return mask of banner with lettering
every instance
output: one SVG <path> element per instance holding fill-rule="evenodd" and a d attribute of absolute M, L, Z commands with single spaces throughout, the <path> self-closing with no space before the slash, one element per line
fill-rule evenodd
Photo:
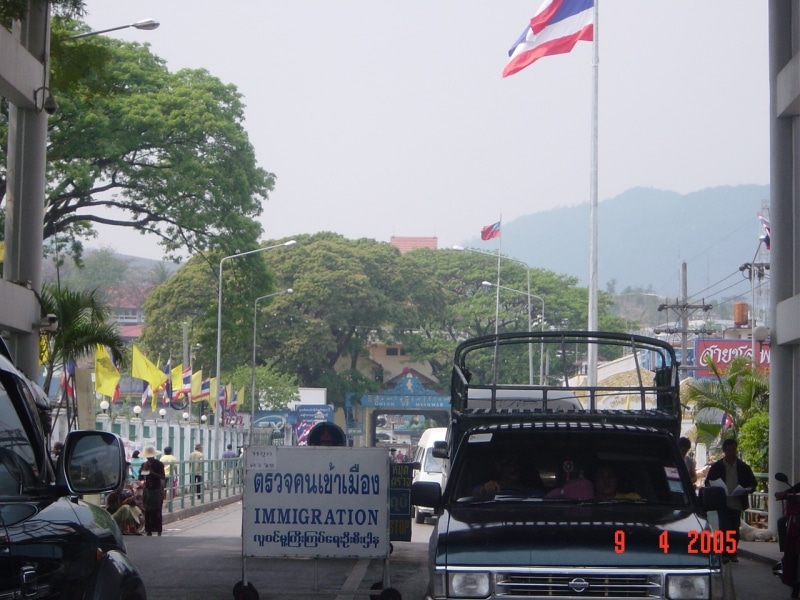
<path fill-rule="evenodd" d="M 245 452 L 245 487 L 243 501 L 243 554 L 249 557 L 278 557 L 389 558 L 389 453 L 383 448 L 361 448 L 306 446 L 264 446 L 247 448 Z"/>
<path fill-rule="evenodd" d="M 761 342 L 744 339 L 732 339 L 707 338 L 695 340 L 695 353 L 698 368 L 693 376 L 703 378 L 713 377 L 712 373 L 706 366 L 706 356 L 722 369 L 727 369 L 733 359 L 738 356 L 745 356 L 752 359 L 755 344 L 755 364 L 769 371 L 770 359 L 770 346 L 768 342 Z"/>

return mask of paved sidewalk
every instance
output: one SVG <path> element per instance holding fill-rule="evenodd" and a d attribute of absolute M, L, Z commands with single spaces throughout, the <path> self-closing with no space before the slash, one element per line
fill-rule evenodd
<path fill-rule="evenodd" d="M 740 541 L 738 545 L 738 554 L 747 558 L 760 561 L 771 565 L 780 560 L 782 556 L 782 552 L 779 549 L 777 542 L 750 542 Z"/>
<path fill-rule="evenodd" d="M 183 507 L 173 505 L 173 511 L 167 511 L 166 505 L 163 514 L 163 523 L 164 525 L 216 509 L 242 500 L 242 493 L 231 494 L 230 496 L 219 498 L 219 490 L 206 490 L 202 501 L 196 500 L 194 505 L 187 504 Z"/>

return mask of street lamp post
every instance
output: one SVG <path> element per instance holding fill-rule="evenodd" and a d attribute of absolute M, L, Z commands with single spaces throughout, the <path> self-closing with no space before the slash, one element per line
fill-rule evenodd
<path fill-rule="evenodd" d="M 511 257 L 500 255 L 500 258 L 518 263 L 525 267 L 527 275 L 527 293 L 530 298 L 530 273 L 531 267 L 523 261 Z M 497 254 L 473 248 L 467 248 L 459 246 L 453 246 L 453 250 L 471 252 L 493 257 L 497 257 Z M 499 314 L 499 294 L 496 299 L 496 315 Z M 531 307 L 529 302 L 528 310 L 529 316 L 531 312 Z M 496 285 L 501 288 L 499 280 Z"/>
<path fill-rule="evenodd" d="M 502 258 L 522 265 L 526 268 L 527 280 L 528 312 L 529 320 L 529 333 L 531 329 L 531 310 L 530 274 L 531 268 L 526 262 L 506 256 L 499 255 Z M 453 250 L 472 252 L 489 256 L 496 257 L 496 254 L 472 248 L 466 248 L 459 246 L 453 246 Z M 530 384 L 533 385 L 533 357 L 531 345 L 529 343 L 529 374 Z M 497 332 L 497 323 L 499 320 L 499 289 L 502 289 L 498 278 L 497 284 L 490 284 L 497 286 L 496 303 L 496 334 Z M 540 366 L 540 385 L 543 385 L 543 362 Z M 540 299 L 543 303 L 542 326 L 543 328 L 544 312 L 544 301 L 538 296 L 533 296 Z M 543 341 L 542 343 L 542 351 L 543 349 Z"/>
<path fill-rule="evenodd" d="M 542 297 L 531 293 L 518 290 L 487 281 L 484 281 L 480 284 L 486 287 L 495 287 L 528 296 L 528 327 L 529 333 L 532 329 L 531 298 L 537 298 L 542 304 L 542 312 L 540 322 L 540 327 L 542 332 L 544 331 L 545 309 L 545 302 Z M 540 364 L 539 381 L 540 385 L 544 385 L 544 347 L 542 340 L 540 351 Z M 533 384 L 532 351 L 531 353 L 529 344 L 529 380 L 531 385 Z"/>
<path fill-rule="evenodd" d="M 290 240 L 286 242 L 224 257 L 220 260 L 219 267 L 218 294 L 217 332 L 216 353 L 216 368 L 215 372 L 217 380 L 217 386 L 221 385 L 221 328 L 223 285 L 223 264 L 227 260 L 257 253 L 280 247 L 291 246 L 296 244 L 296 240 Z M 219 427 L 220 409 L 217 397 L 215 403 L 214 417 L 215 453 L 214 458 L 220 458 L 219 445 Z"/>
<path fill-rule="evenodd" d="M 253 436 L 255 416 L 256 397 L 255 394 L 256 390 L 255 385 L 256 352 L 257 338 L 257 309 L 259 301 L 272 297 L 285 294 L 293 294 L 293 288 L 288 289 L 258 297 L 254 300 L 253 335 L 253 348 L 251 372 L 251 404 L 250 444 L 253 445 Z"/>
<path fill-rule="evenodd" d="M 141 30 L 152 30 L 156 29 L 160 26 L 159 22 L 152 19 L 145 19 L 133 23 L 101 30 L 87 32 L 70 36 L 66 39 L 73 40 L 98 35 L 128 28 L 133 28 Z"/>

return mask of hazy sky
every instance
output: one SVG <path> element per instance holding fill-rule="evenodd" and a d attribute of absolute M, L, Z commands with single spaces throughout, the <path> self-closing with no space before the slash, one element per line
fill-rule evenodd
<path fill-rule="evenodd" d="M 202 68 L 239 89 L 247 108 L 245 125 L 261 166 L 277 175 L 277 183 L 261 218 L 267 239 L 328 230 L 353 238 L 368 237 L 387 242 L 391 236 L 438 236 L 441 248 L 475 237 L 484 225 L 562 206 L 589 203 L 592 43 L 580 42 L 571 54 L 544 58 L 509 79 L 500 77 L 509 50 L 542 0 L 249 0 L 226 4 L 208 0 L 86 0 L 88 25 L 98 30 L 149 18 L 161 21 L 157 31 L 122 30 L 108 35 L 149 43 L 153 52 L 167 61 L 169 69 Z M 715 185 L 768 184 L 768 67 L 767 2 L 747 0 L 600 0 L 599 135 L 599 201 L 639 185 L 687 193 Z M 137 234 L 126 238 L 115 232 L 98 243 L 122 253 L 161 258 L 155 241 L 145 245 Z"/>

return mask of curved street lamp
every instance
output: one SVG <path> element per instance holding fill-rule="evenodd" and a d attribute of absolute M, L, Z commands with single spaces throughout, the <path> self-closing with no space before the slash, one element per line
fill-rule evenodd
<path fill-rule="evenodd" d="M 253 348 L 251 372 L 251 412 L 250 435 L 250 444 L 252 445 L 254 423 L 255 419 L 255 414 L 256 398 L 255 393 L 256 391 L 255 384 L 256 352 L 257 336 L 257 310 L 259 301 L 276 296 L 287 294 L 292 294 L 294 290 L 291 288 L 258 297 L 254 300 L 253 335 Z"/>
<path fill-rule="evenodd" d="M 545 300 L 540 296 L 519 290 L 500 285 L 489 281 L 482 281 L 481 285 L 487 287 L 494 287 L 528 296 L 528 327 L 529 333 L 532 329 L 531 297 L 535 298 L 542 302 L 542 313 L 540 323 L 541 331 L 544 332 L 545 308 Z M 540 368 L 539 379 L 540 385 L 544 385 L 544 347 L 542 341 L 540 352 Z M 529 344 L 529 374 L 530 383 L 532 386 L 532 355 Z"/>
<path fill-rule="evenodd" d="M 217 380 L 217 386 L 221 385 L 221 327 L 223 288 L 223 264 L 227 260 L 266 251 L 271 249 L 295 245 L 297 240 L 291 240 L 282 243 L 223 257 L 220 261 L 219 266 L 218 297 L 217 328 L 216 357 L 216 368 L 215 373 Z M 215 454 L 212 458 L 220 458 L 220 453 L 219 426 L 220 410 L 218 398 L 215 399 L 214 420 L 214 428 L 215 440 L 214 442 Z"/>
<path fill-rule="evenodd" d="M 146 20 L 141 20 L 134 23 L 124 25 L 101 30 L 87 32 L 70 36 L 66 39 L 70 40 L 83 38 L 102 34 L 128 28 L 133 28 L 141 30 L 152 30 L 156 29 L 160 26 L 159 22 L 152 19 L 144 19 Z"/>

